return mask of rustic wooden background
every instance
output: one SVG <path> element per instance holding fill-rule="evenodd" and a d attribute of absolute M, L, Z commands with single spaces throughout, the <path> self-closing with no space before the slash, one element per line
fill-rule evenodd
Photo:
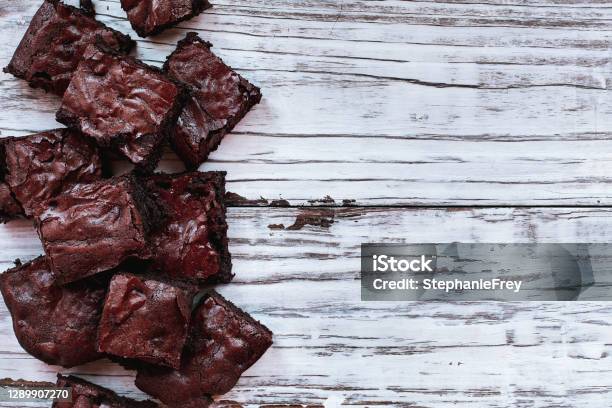
<path fill-rule="evenodd" d="M 219 56 L 263 89 L 264 99 L 201 168 L 228 170 L 228 189 L 238 194 L 228 211 L 236 280 L 218 290 L 269 326 L 275 333 L 275 345 L 241 380 L 232 392 L 222 397 L 249 406 L 264 404 L 306 404 L 405 407 L 610 407 L 612 398 L 612 305 L 603 302 L 449 303 L 360 302 L 359 247 L 361 242 L 610 242 L 612 235 L 612 77 L 612 3 L 598 0 L 458 0 L 434 1 L 214 0 L 215 8 L 161 35 L 138 43 L 136 54 L 151 64 L 160 64 L 189 29 L 213 43 Z M 0 134 L 20 135 L 58 126 L 53 117 L 60 100 L 30 88 L 5 73 L 0 76 Z M 12 333 L 10 317 L 0 305 L 0 377 L 52 380 L 57 369 L 34 360 L 20 348 Z M 41 0 L 0 0 L 0 65 L 5 66 Z M 43 252 L 29 221 L 18 221 L 0 227 L 0 268 L 7 269 L 14 258 L 30 259 Z M 132 374 L 104 361 L 69 370 L 126 395 L 142 397 L 132 384 Z M 136 38 L 116 0 L 97 0 L 98 19 Z M 162 167 L 179 170 L 177 159 L 167 153 Z"/>

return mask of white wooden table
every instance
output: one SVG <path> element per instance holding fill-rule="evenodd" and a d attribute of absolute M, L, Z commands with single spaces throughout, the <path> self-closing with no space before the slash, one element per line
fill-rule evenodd
<path fill-rule="evenodd" d="M 275 345 L 224 398 L 249 406 L 264 404 L 308 404 L 404 407 L 610 407 L 612 398 L 612 303 L 432 303 L 360 302 L 359 247 L 361 242 L 610 242 L 612 238 L 612 3 L 604 1 L 539 0 L 420 1 L 214 0 L 215 8 L 151 40 L 140 39 L 132 32 L 117 0 L 97 0 L 98 19 L 138 39 L 136 55 L 158 66 L 188 30 L 198 31 L 228 63 L 261 87 L 265 97 L 201 168 L 228 170 L 228 189 L 246 198 L 234 202 L 228 212 L 236 280 L 218 290 L 274 330 Z M 0 131 L 3 136 L 25 134 L 58 126 L 53 117 L 60 101 L 3 73 L 0 77 Z M 0 377 L 53 380 L 58 369 L 35 360 L 20 348 L 12 332 L 10 318 L 3 304 L 0 308 Z M 41 0 L 0 0 L 0 65 L 5 66 Z M 30 259 L 43 252 L 30 222 L 20 221 L 0 226 L 0 268 L 7 269 L 14 258 Z M 133 385 L 133 374 L 105 360 L 69 370 L 128 396 L 143 397 Z M 177 159 L 168 153 L 162 165 L 167 169 L 180 169 Z M 275 207 L 280 198 L 290 207 Z"/>

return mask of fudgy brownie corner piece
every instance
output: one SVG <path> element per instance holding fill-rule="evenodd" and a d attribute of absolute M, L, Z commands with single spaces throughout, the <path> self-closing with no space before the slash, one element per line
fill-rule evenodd
<path fill-rule="evenodd" d="M 175 51 L 169 56 L 164 65 L 164 70 L 171 77 L 187 84 L 193 88 L 192 96 L 186 104 L 171 132 L 170 140 L 176 152 L 190 169 L 194 169 L 207 159 L 208 155 L 217 148 L 225 134 L 231 131 L 235 126 L 261 98 L 260 89 L 249 82 L 233 70 L 211 51 L 212 44 L 199 38 L 196 33 L 190 32 L 179 42 Z"/>
<path fill-rule="evenodd" d="M 149 366 L 143 366 L 138 369 L 136 384 L 138 388 L 165 403 L 172 406 L 212 395 L 226 393 L 235 385 L 242 373 L 257 361 L 272 344 L 272 333 L 267 328 L 218 294 L 214 292 L 206 295 L 193 313 L 189 339 L 182 358 L 180 370 L 175 370 Z"/>
<path fill-rule="evenodd" d="M 71 375 L 65 376 L 58 374 L 56 386 L 60 388 L 72 388 L 72 402 L 63 402 L 55 401 L 51 408 L 101 408 L 105 407 L 112 408 L 159 408 L 158 404 L 149 400 L 139 401 L 118 395 L 113 391 L 77 377 Z"/>
<path fill-rule="evenodd" d="M 147 244 L 147 235 L 160 222 L 161 216 L 159 209 L 135 176 L 128 175 L 89 183 L 76 184 L 44 203 L 40 212 L 35 218 L 38 232 L 52 269 L 60 283 L 64 284 L 117 267 L 126 259 L 148 257 Z"/>
<path fill-rule="evenodd" d="M 134 43 L 130 37 L 108 27 L 94 19 L 88 12 L 71 6 L 66 5 L 57 0 L 45 0 L 34 16 L 26 32 L 7 67 L 3 70 L 27 81 L 32 87 L 39 88 L 52 92 L 61 96 L 67 87 L 83 53 L 88 45 L 100 39 L 117 51 L 127 53 L 133 47 Z"/>
<path fill-rule="evenodd" d="M 226 209 L 224 204 L 225 186 L 225 172 L 196 172 L 177 174 L 155 174 L 149 177 L 147 188 L 165 209 L 166 217 L 163 225 L 151 235 L 152 257 L 153 267 L 170 277 L 205 283 L 229 282 L 233 279 L 231 257 L 228 247 Z"/>
<path fill-rule="evenodd" d="M 184 286 L 152 276 L 145 276 L 122 273 L 114 276 L 110 283 L 99 327 L 98 338 L 98 350 L 127 359 L 137 359 L 153 364 L 179 368 L 181 353 L 187 337 L 193 299 L 197 289 L 193 287 Z"/>
<path fill-rule="evenodd" d="M 199 14 L 204 10 L 210 8 L 211 4 L 206 0 L 121 0 L 121 6 L 126 12 L 129 20 L 133 29 L 142 37 L 156 34 L 183 21 L 191 18 Z"/>
<path fill-rule="evenodd" d="M 101 314 L 108 281 L 105 277 L 97 277 L 64 286 L 58 285 L 45 257 L 41 256 L 27 263 L 12 268 L 0 275 L 0 289 L 12 318 L 14 332 L 20 344 L 27 352 L 46 363 L 70 367 L 86 363 L 101 358 L 102 354 L 97 351 L 96 342 L 98 324 Z"/>
<path fill-rule="evenodd" d="M 161 148 L 171 127 L 174 123 L 188 95 L 187 89 L 181 84 L 167 77 L 161 70 L 147 65 L 136 59 L 116 52 L 99 42 L 88 47 L 63 96 L 61 106 L 56 115 L 57 120 L 69 127 L 78 129 L 85 135 L 94 139 L 98 145 L 124 156 L 141 169 L 153 170 L 162 152 Z"/>
<path fill-rule="evenodd" d="M 55 129 L 27 136 L 5 138 L 0 140 L 0 210 L 0 218 L 4 212 L 4 219 L 15 218 L 22 215 L 31 216 L 43 201 L 55 195 L 72 183 L 81 182 L 90 182 L 101 178 L 103 165 L 97 148 L 78 134 L 67 129 Z"/>

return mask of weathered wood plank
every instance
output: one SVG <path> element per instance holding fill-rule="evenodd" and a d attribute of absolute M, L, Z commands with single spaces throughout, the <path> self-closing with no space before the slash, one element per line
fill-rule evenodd
<path fill-rule="evenodd" d="M 462 208 L 444 209 L 323 208 L 311 209 L 271 208 L 230 208 L 229 213 L 230 235 L 236 281 L 217 289 L 275 331 L 275 345 L 241 380 L 236 388 L 224 398 L 255 405 L 263 403 L 318 403 L 375 406 L 466 407 L 607 406 L 612 388 L 607 362 L 610 358 L 612 339 L 608 319 L 612 306 L 605 302 L 443 303 L 361 302 L 359 287 L 359 245 L 363 242 L 609 242 L 612 229 L 612 210 L 587 208 L 525 209 L 503 208 L 475 209 Z M 0 309 L 0 377 L 26 377 L 39 380 L 52 380 L 57 369 L 35 361 L 20 349 L 10 328 L 10 318 L 3 305 Z M 35 233 L 27 221 L 0 226 L 0 267 L 6 268 L 14 257 L 28 259 L 40 253 Z M 108 362 L 98 362 L 71 370 L 127 395 L 141 397 L 132 384 L 132 374 Z M 269 225 L 295 225 L 294 229 L 277 229 Z M 299 228 L 299 217 L 312 223 Z"/>
<path fill-rule="evenodd" d="M 186 30 L 198 30 L 225 60 L 262 87 L 266 97 L 202 168 L 229 170 L 230 189 L 249 198 L 288 199 L 291 204 L 305 204 L 328 195 L 336 200 L 355 199 L 354 204 L 416 205 L 488 204 L 539 205 L 609 205 L 611 110 L 610 102 L 612 11 L 609 2 L 556 1 L 402 2 L 275 1 L 218 1 L 214 9 L 152 40 L 139 39 L 137 56 L 158 65 Z M 609 242 L 609 208 L 510 209 L 281 209 L 231 208 L 230 215 L 231 245 L 238 279 L 219 290 L 270 326 L 276 333 L 275 346 L 226 397 L 245 403 L 342 403 L 360 406 L 608 406 L 612 384 L 603 365 L 610 356 L 607 303 L 465 303 L 360 303 L 357 276 L 359 243 L 366 241 L 490 241 L 507 242 L 558 241 Z M 53 117 L 59 99 L 31 89 L 5 74 L 0 77 L 0 126 L 3 136 L 56 127 Z M 28 357 L 15 342 L 5 308 L 0 309 L 0 376 L 53 380 L 55 370 Z M 0 1 L 0 63 L 5 66 L 39 2 L 30 0 L 18 2 Z M 7 268 L 14 257 L 30 259 L 42 251 L 28 221 L 0 226 L 0 267 Z M 105 361 L 73 370 L 125 394 L 140 396 L 132 384 L 131 374 Z M 97 1 L 100 19 L 125 32 L 131 31 L 116 1 Z M 271 230 L 268 225 L 292 225 L 301 219 L 322 226 Z M 162 166 L 180 167 L 170 154 Z"/>
<path fill-rule="evenodd" d="M 213 9 L 153 39 L 139 39 L 137 55 L 158 65 L 187 30 L 197 29 L 225 60 L 263 88 L 264 100 L 244 120 L 202 169 L 227 169 L 232 190 L 248 198 L 285 199 L 298 206 L 329 195 L 338 203 L 347 198 L 366 205 L 603 205 L 612 205 L 609 189 L 612 102 L 608 89 L 612 80 L 612 9 L 607 2 L 478 2 L 356 2 L 310 1 L 218 2 Z M 2 73 L 0 77 L 0 130 L 3 135 L 21 134 L 58 126 L 53 117 L 60 101 Z M 2 3 L 0 27 L 0 64 L 5 65 L 39 3 L 35 0 Z M 101 20 L 125 32 L 132 32 L 117 1 L 96 1 Z M 165 166 L 174 164 L 171 156 Z"/>

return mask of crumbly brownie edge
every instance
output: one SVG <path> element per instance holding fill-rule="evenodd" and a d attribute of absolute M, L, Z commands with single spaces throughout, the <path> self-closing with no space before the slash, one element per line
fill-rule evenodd
<path fill-rule="evenodd" d="M 142 165 L 136 167 L 136 171 L 140 173 L 147 174 L 154 171 L 163 153 L 163 146 L 168 144 L 168 140 L 170 139 L 170 133 L 176 124 L 176 122 L 183 109 L 183 108 L 191 96 L 191 93 L 188 87 L 184 84 L 171 78 L 162 71 L 162 74 L 167 78 L 174 83 L 178 90 L 178 93 L 170 111 L 166 117 L 165 121 L 160 124 L 160 131 L 163 137 L 160 140 L 157 147 L 149 159 Z"/>
<path fill-rule="evenodd" d="M 2 203 L 0 203 L 0 224 L 5 223 L 12 220 L 25 217 L 25 212 L 23 208 L 19 202 L 16 198 L 12 190 L 9 185 L 5 182 L 5 178 L 8 173 L 8 170 L 6 162 L 6 143 L 10 140 L 16 139 L 13 137 L 8 137 L 0 139 L 0 185 L 4 185 L 9 192 L 12 199 L 11 205 L 15 205 L 19 210 L 18 214 L 11 212 L 7 212 L 3 211 Z"/>
<path fill-rule="evenodd" d="M 233 279 L 231 254 L 229 250 L 229 242 L 227 234 L 228 227 L 227 222 L 227 209 L 225 205 L 225 178 L 227 173 L 224 171 L 202 173 L 215 184 L 215 197 L 217 202 L 221 208 L 219 213 L 215 212 L 216 217 L 213 221 L 218 228 L 214 228 L 214 236 L 220 255 L 220 264 L 219 273 L 209 278 L 209 283 L 228 283 Z"/>
<path fill-rule="evenodd" d="M 8 138 L 4 138 L 0 139 L 0 182 L 4 182 L 6 176 L 8 172 L 6 160 L 6 144 L 8 140 L 12 139 L 12 137 L 6 137 Z"/>
<path fill-rule="evenodd" d="M 133 197 L 134 204 L 139 212 L 141 217 L 144 229 L 145 239 L 148 239 L 149 234 L 161 226 L 165 219 L 163 207 L 154 199 L 152 193 L 147 189 L 146 184 L 141 177 L 135 174 L 124 176 L 129 180 L 131 193 Z"/>

